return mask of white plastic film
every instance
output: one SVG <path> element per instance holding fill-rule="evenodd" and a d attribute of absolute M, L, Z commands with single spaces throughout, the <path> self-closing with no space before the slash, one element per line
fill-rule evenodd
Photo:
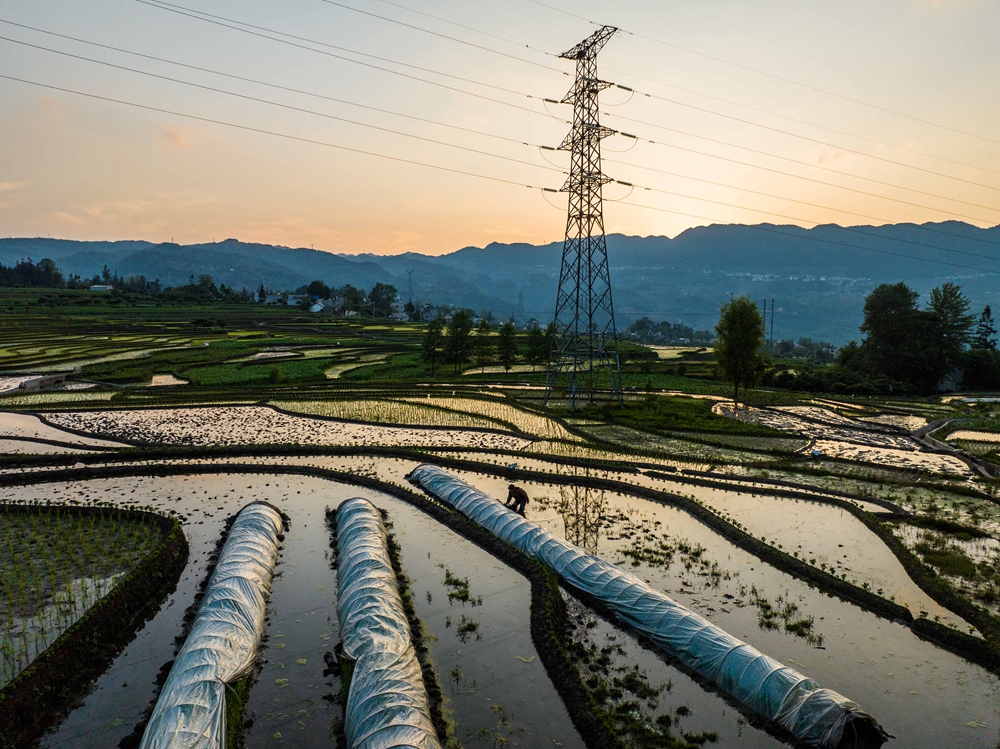
<path fill-rule="evenodd" d="M 860 733 L 882 737 L 888 736 L 874 718 L 862 711 L 859 705 L 765 655 L 644 582 L 640 578 L 553 535 L 439 467 L 425 464 L 412 471 L 410 480 L 532 558 L 549 566 L 573 587 L 585 592 L 611 609 L 621 620 L 762 716 L 778 723 L 804 743 L 825 749 L 839 747 L 849 724 L 848 737 Z"/>
<path fill-rule="evenodd" d="M 282 519 L 278 510 L 266 503 L 252 503 L 241 510 L 230 530 L 190 632 L 177 656 L 146 728 L 140 749 L 219 749 L 225 746 L 225 692 L 228 684 L 247 674 L 254 665 L 263 631 L 267 600 L 277 558 Z"/>
<path fill-rule="evenodd" d="M 367 499 L 355 498 L 342 503 L 337 510 L 338 588 L 338 614 L 344 654 L 355 662 L 345 713 L 345 732 L 349 749 L 385 749 L 411 746 L 416 749 L 441 749 L 431 718 L 428 697 L 388 551 L 386 531 L 379 512 Z"/>

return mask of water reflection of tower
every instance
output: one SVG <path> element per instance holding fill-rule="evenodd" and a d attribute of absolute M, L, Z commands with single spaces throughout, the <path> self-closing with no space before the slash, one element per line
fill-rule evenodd
<path fill-rule="evenodd" d="M 568 541 L 590 552 L 595 552 L 598 547 L 601 523 L 606 505 L 606 499 L 604 490 L 595 490 L 588 487 L 573 486 L 560 488 L 560 500 L 558 510 L 564 521 L 565 536 Z"/>

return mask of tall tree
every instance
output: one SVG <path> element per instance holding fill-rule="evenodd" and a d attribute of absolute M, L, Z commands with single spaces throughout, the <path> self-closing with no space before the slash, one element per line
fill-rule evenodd
<path fill-rule="evenodd" d="M 358 311 L 363 304 L 365 297 L 365 293 L 363 289 L 359 289 L 350 284 L 346 284 L 340 292 L 344 297 L 344 309 L 350 311 Z"/>
<path fill-rule="evenodd" d="M 894 284 L 880 284 L 866 298 L 863 313 L 864 318 L 860 330 L 867 335 L 862 345 L 863 357 L 871 369 L 893 380 L 905 381 L 912 363 L 913 340 L 919 326 L 919 311 L 917 307 L 918 293 L 902 282 Z"/>
<path fill-rule="evenodd" d="M 983 309 L 981 314 L 973 336 L 971 346 L 973 349 L 995 351 L 997 348 L 996 335 L 996 328 L 994 324 L 991 312 L 991 307 L 988 305 Z"/>
<path fill-rule="evenodd" d="M 375 284 L 368 296 L 373 308 L 372 316 L 379 317 L 388 317 L 391 313 L 391 307 L 397 296 L 397 289 L 392 285 L 379 282 Z"/>
<path fill-rule="evenodd" d="M 454 365 L 454 371 L 458 373 L 469 354 L 472 325 L 472 318 L 466 310 L 460 310 L 454 313 L 447 329 L 447 338 L 445 349 L 448 361 Z"/>
<path fill-rule="evenodd" d="M 497 354 L 498 360 L 505 370 L 509 371 L 516 360 L 518 352 L 516 336 L 516 329 L 513 323 L 509 320 L 500 327 L 497 345 Z"/>
<path fill-rule="evenodd" d="M 720 310 L 720 318 L 715 330 L 717 338 L 714 347 L 716 362 L 723 380 L 734 385 L 734 404 L 738 404 L 740 387 L 751 388 L 758 383 L 767 366 L 767 357 L 762 351 L 764 343 L 764 322 L 756 303 L 746 295 L 728 300 Z"/>
<path fill-rule="evenodd" d="M 954 366 L 958 363 L 966 345 L 970 340 L 975 317 L 969 313 L 970 301 L 962 292 L 959 286 L 949 281 L 932 290 L 930 294 L 929 309 L 935 314 L 937 322 L 938 355 L 943 366 Z"/>
<path fill-rule="evenodd" d="M 264 303 L 267 297 L 267 293 L 263 283 L 261 283 L 257 292 L 257 298 L 259 303 Z"/>
<path fill-rule="evenodd" d="M 545 334 L 539 326 L 536 324 L 529 329 L 527 336 L 526 355 L 526 361 L 534 367 L 540 364 L 547 362 L 549 354 L 549 346 Z"/>
<path fill-rule="evenodd" d="M 316 279 L 312 281 L 308 286 L 306 290 L 306 294 L 321 299 L 328 299 L 331 295 L 331 289 L 321 280 Z"/>
<path fill-rule="evenodd" d="M 443 332 L 443 328 L 441 320 L 436 318 L 429 323 L 424 338 L 422 348 L 422 356 L 424 360 L 429 362 L 431 367 L 431 376 L 434 377 L 436 362 L 441 351 L 444 340 Z"/>
<path fill-rule="evenodd" d="M 476 334 L 473 340 L 474 357 L 477 364 L 482 367 L 482 372 L 485 373 L 485 366 L 491 362 L 494 349 L 494 344 L 492 338 L 492 328 L 488 320 L 484 317 L 480 322 L 476 329 Z"/>

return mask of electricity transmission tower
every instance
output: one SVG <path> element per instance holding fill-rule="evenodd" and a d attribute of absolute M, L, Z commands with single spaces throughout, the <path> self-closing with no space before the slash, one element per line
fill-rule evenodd
<path fill-rule="evenodd" d="M 602 173 L 600 141 L 617 132 L 599 123 L 599 92 L 613 84 L 597 78 L 597 54 L 618 29 L 605 26 L 559 57 L 576 61 L 576 82 L 561 102 L 574 104 L 573 128 L 558 148 L 571 152 L 570 175 L 561 190 L 568 193 L 568 213 L 554 318 L 555 336 L 551 342 L 545 402 L 564 384 L 570 406 L 575 409 L 580 401 L 594 402 L 597 393 L 608 393 L 621 404 L 620 373 L 602 205 L 602 188 L 611 179 Z"/>

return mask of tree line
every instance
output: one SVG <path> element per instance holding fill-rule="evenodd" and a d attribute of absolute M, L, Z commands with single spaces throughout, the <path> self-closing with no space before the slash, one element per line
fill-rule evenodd
<path fill-rule="evenodd" d="M 196 279 L 192 274 L 188 283 L 174 286 L 163 287 L 158 279 L 150 281 L 142 275 L 124 277 L 104 266 L 102 272 L 88 279 L 76 274 L 65 277 L 53 260 L 47 258 L 35 263 L 30 258 L 18 261 L 14 266 L 5 266 L 0 262 L 0 287 L 27 288 L 68 289 L 84 290 L 96 285 L 110 287 L 112 298 L 121 301 L 146 297 L 164 301 L 195 303 L 223 302 L 236 303 L 253 301 L 253 294 L 246 288 L 238 291 L 223 284 L 217 285 L 211 275 L 203 274 Z"/>
<path fill-rule="evenodd" d="M 803 391 L 854 394 L 933 394 L 947 384 L 977 390 L 1000 389 L 1000 360 L 991 308 L 987 305 L 977 314 L 971 312 L 971 304 L 958 285 L 950 282 L 933 289 L 922 307 L 919 293 L 901 282 L 879 285 L 866 297 L 860 331 L 864 336 L 860 343 L 853 341 L 842 347 L 833 363 L 817 369 L 804 362 L 793 370 L 774 367 L 765 349 L 764 321 L 756 304 L 747 296 L 732 298 L 721 307 L 714 348 L 719 374 L 734 387 L 734 399 L 738 400 L 740 388 L 750 388 L 760 384 Z"/>
<path fill-rule="evenodd" d="M 509 371 L 519 358 L 534 366 L 547 363 L 551 339 L 554 335 L 554 325 L 550 324 L 544 331 L 536 324 L 527 331 L 523 352 L 518 344 L 516 327 L 512 321 L 505 321 L 497 331 L 486 317 L 482 318 L 476 326 L 469 310 L 457 310 L 446 324 L 440 316 L 429 322 L 422 344 L 422 358 L 430 365 L 432 377 L 439 362 L 452 365 L 454 373 L 458 374 L 467 363 L 471 362 L 485 371 L 485 367 L 495 362 Z"/>
<path fill-rule="evenodd" d="M 370 291 L 347 284 L 340 287 L 329 286 L 321 280 L 315 280 L 296 289 L 294 293 L 317 299 L 333 299 L 339 297 L 343 299 L 343 306 L 345 310 L 373 317 L 388 317 L 392 312 L 392 305 L 397 299 L 398 291 L 394 285 L 377 282 Z M 264 302 L 268 293 L 262 283 L 258 290 L 258 301 Z M 308 307 L 312 303 L 304 299 L 301 306 Z"/>

